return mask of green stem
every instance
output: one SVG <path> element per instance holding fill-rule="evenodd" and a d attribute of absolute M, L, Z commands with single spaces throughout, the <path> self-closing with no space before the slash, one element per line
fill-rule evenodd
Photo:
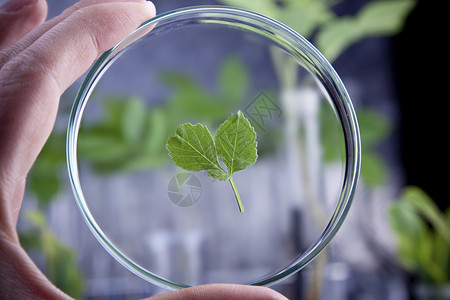
<path fill-rule="evenodd" d="M 244 211 L 244 209 L 238 192 L 235 184 L 232 177 L 230 175 L 229 181 L 233 189 L 235 196 L 239 209 L 239 210 L 242 214 Z"/>

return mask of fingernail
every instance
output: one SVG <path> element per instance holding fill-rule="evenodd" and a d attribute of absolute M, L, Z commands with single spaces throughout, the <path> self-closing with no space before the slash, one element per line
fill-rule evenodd
<path fill-rule="evenodd" d="M 0 12 L 16 12 L 20 10 L 26 6 L 31 4 L 37 0 L 11 0 L 7 2 L 0 7 Z"/>

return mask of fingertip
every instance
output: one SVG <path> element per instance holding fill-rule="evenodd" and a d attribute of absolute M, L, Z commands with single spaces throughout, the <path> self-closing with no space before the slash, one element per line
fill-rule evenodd
<path fill-rule="evenodd" d="M 105 51 L 111 48 L 126 37 L 141 24 L 156 14 L 155 6 L 152 2 L 139 0 L 114 0 L 97 2 L 93 0 L 93 3 L 80 7 L 69 14 L 62 20 L 51 27 L 13 59 L 8 60 L 9 69 L 14 70 L 24 65 L 30 66 L 22 71 L 29 75 L 37 72 L 44 74 L 53 82 L 57 84 L 58 91 L 62 92 L 77 78 L 82 75 L 95 59 Z M 43 76 L 34 79 L 42 80 Z"/>
<path fill-rule="evenodd" d="M 118 0 L 120 1 L 105 2 L 84 7 L 79 9 L 67 18 L 67 22 L 78 28 L 84 28 L 84 32 L 88 33 L 93 42 L 87 49 L 97 51 L 97 56 L 115 45 L 129 34 L 145 21 L 155 16 L 156 12 L 154 4 L 150 1 L 134 0 Z M 82 46 L 86 42 L 82 42 L 77 44 Z M 73 31 L 70 28 L 67 32 Z M 80 41 L 84 39 L 81 37 Z M 77 28 L 75 31 L 79 31 Z"/>
<path fill-rule="evenodd" d="M 286 297 L 272 289 L 266 287 L 235 284 L 209 284 L 205 285 L 202 285 L 165 293 L 159 295 L 151 298 L 153 300 L 189 300 L 204 299 L 227 300 L 249 299 L 256 300 L 287 300 Z"/>
<path fill-rule="evenodd" d="M 156 14 L 156 8 L 153 2 L 152 1 L 144 0 L 137 0 L 139 1 L 144 5 L 147 13 L 148 18 L 154 17 Z"/>
<path fill-rule="evenodd" d="M 36 27 L 45 21 L 48 9 L 46 0 L 32 0 L 22 1 L 10 1 L 3 5 L 0 11 L 0 48 L 4 48 L 15 43 Z"/>
<path fill-rule="evenodd" d="M 48 5 L 46 1 L 47 0 L 36 0 L 36 1 L 29 14 L 28 17 L 29 18 L 30 30 L 43 23 L 46 19 L 48 11 Z"/>

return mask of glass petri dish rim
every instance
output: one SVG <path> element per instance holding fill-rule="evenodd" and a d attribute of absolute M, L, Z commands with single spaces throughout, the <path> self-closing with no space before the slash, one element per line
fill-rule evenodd
<path fill-rule="evenodd" d="M 67 131 L 66 148 L 67 165 L 70 181 L 76 202 L 89 228 L 100 243 L 115 259 L 132 272 L 145 280 L 164 288 L 173 290 L 189 287 L 188 285 L 177 283 L 154 274 L 138 264 L 124 254 L 109 240 L 93 217 L 86 202 L 79 178 L 77 154 L 77 140 L 83 112 L 96 85 L 103 75 L 116 59 L 137 41 L 148 33 L 150 29 L 170 25 L 181 20 L 185 21 L 196 20 L 201 22 L 227 25 L 236 29 L 247 30 L 269 37 L 292 56 L 311 73 L 324 89 L 342 126 L 345 146 L 345 169 L 342 187 L 336 207 L 328 223 L 315 243 L 289 265 L 270 275 L 252 282 L 244 283 L 250 285 L 269 286 L 290 276 L 303 268 L 316 257 L 320 254 L 333 238 L 341 226 L 350 208 L 354 196 L 360 173 L 361 155 L 361 146 L 359 129 L 356 115 L 350 98 L 339 76 L 331 65 L 316 48 L 303 37 L 287 26 L 266 16 L 246 10 L 223 6 L 193 6 L 170 11 L 159 15 L 143 23 L 127 37 L 111 49 L 102 54 L 89 70 L 76 96 L 69 118 Z"/>

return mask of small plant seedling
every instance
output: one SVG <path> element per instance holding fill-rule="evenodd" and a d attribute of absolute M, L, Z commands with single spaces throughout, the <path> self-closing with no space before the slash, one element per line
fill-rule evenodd
<path fill-rule="evenodd" d="M 199 124 L 184 123 L 177 127 L 175 135 L 169 138 L 166 145 L 169 155 L 176 165 L 186 170 L 193 171 L 208 170 L 207 175 L 222 181 L 228 180 L 232 187 L 240 212 L 245 212 L 241 200 L 232 176 L 235 172 L 243 170 L 256 162 L 257 158 L 257 149 L 256 134 L 254 128 L 241 112 L 239 111 L 221 124 L 214 139 L 206 126 Z M 223 168 L 219 162 L 219 158 L 226 167 L 227 171 Z"/>

